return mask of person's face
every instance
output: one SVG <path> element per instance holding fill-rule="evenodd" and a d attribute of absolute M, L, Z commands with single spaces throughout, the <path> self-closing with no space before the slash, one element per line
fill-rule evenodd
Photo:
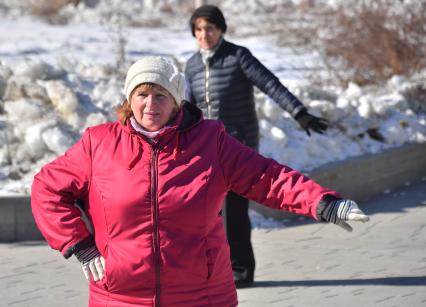
<path fill-rule="evenodd" d="M 169 92 L 159 85 L 155 85 L 151 86 L 146 84 L 140 84 L 133 92 L 130 98 L 130 103 L 133 114 L 136 120 L 142 127 L 148 131 L 158 131 L 168 122 L 177 110 L 177 106 L 173 98 Z"/>
<path fill-rule="evenodd" d="M 208 49 L 214 47 L 218 42 L 222 34 L 222 32 L 215 24 L 208 22 L 204 17 L 200 17 L 195 20 L 195 25 L 194 29 L 195 35 L 197 42 L 202 49 Z"/>

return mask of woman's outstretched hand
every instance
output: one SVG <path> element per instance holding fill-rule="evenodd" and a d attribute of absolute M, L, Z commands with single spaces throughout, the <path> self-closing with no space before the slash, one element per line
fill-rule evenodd
<path fill-rule="evenodd" d="M 348 221 L 365 222 L 369 221 L 369 217 L 360 209 L 355 201 L 348 199 L 334 199 L 329 201 L 325 209 L 322 214 L 322 218 L 326 221 L 337 225 L 348 231 L 352 231 L 352 227 L 347 223 Z"/>

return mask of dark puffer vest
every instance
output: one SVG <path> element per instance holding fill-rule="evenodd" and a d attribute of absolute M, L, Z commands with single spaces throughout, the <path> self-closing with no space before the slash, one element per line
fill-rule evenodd
<path fill-rule="evenodd" d="M 227 132 L 248 146 L 254 148 L 258 147 L 259 135 L 258 121 L 255 108 L 254 85 L 278 103 L 280 107 L 290 113 L 293 117 L 305 108 L 297 98 L 289 92 L 287 88 L 282 85 L 277 77 L 264 66 L 258 59 L 254 57 L 248 49 L 223 40 L 220 46 L 207 65 L 203 64 L 201 53 L 197 52 L 186 63 L 185 73 L 188 84 L 188 98 L 190 102 L 196 104 L 203 112 L 205 118 L 220 119 L 224 124 Z"/>

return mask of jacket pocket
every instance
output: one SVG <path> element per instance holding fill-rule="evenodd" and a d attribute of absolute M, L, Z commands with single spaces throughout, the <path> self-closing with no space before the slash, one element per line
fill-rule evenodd
<path fill-rule="evenodd" d="M 224 273 L 226 275 L 227 269 L 231 267 L 230 261 L 230 257 L 228 245 L 224 242 L 222 243 L 211 241 L 210 244 L 206 244 L 206 256 L 207 276 L 207 280 L 211 279 L 222 278 Z"/>
<path fill-rule="evenodd" d="M 108 291 L 109 288 L 108 283 L 108 274 L 107 270 L 108 266 L 108 246 L 105 247 L 105 252 L 103 256 L 105 260 L 104 274 L 103 278 L 99 281 L 98 282 L 102 287 L 104 290 Z"/>
<path fill-rule="evenodd" d="M 123 246 L 129 243 L 124 243 L 119 246 L 108 246 L 107 256 L 105 260 L 106 264 L 105 270 L 104 285 L 109 292 L 115 293 L 123 291 L 131 291 L 143 288 L 152 288 L 152 285 L 155 284 L 155 277 L 151 270 L 144 265 L 144 260 L 142 256 L 143 251 L 134 246 L 126 247 Z M 142 253 L 137 253 L 138 249 Z M 138 281 L 143 281 L 143 286 L 142 284 Z"/>
<path fill-rule="evenodd" d="M 208 249 L 206 250 L 207 266 L 207 279 L 210 279 L 211 275 L 212 277 L 214 264 L 214 259 L 213 259 L 211 251 Z"/>

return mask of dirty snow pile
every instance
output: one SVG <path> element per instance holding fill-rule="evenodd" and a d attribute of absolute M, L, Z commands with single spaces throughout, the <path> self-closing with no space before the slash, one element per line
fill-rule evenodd
<path fill-rule="evenodd" d="M 86 127 L 115 120 L 115 108 L 125 98 L 122 91 L 125 70 L 133 61 L 146 54 L 163 54 L 171 56 L 182 65 L 197 49 L 193 38 L 187 29 L 144 28 L 125 25 L 122 30 L 125 35 L 125 60 L 117 67 L 117 47 L 103 25 L 74 24 L 51 26 L 7 10 L 8 16 L 0 21 L 0 112 L 0 195 L 11 194 L 28 194 L 33 177 L 41 166 L 61 154 L 79 138 Z M 313 134 L 309 137 L 291 117 L 261 92 L 256 92 L 261 137 L 260 152 L 294 168 L 305 171 L 310 170 L 324 164 L 370 153 L 376 153 L 409 143 L 426 142 L 426 71 L 409 77 L 396 76 L 380 87 L 360 87 L 351 83 L 346 89 L 313 87 L 303 75 L 303 67 L 316 60 L 309 55 L 295 55 L 286 49 L 272 46 L 262 37 L 227 37 L 232 41 L 248 47 L 306 106 L 312 113 L 330 120 L 331 126 L 326 135 Z"/>
<path fill-rule="evenodd" d="M 63 152 L 78 139 L 86 127 L 114 120 L 114 107 L 122 101 L 122 81 L 105 65 L 95 65 L 91 67 L 78 67 L 78 63 L 61 63 L 63 66 L 53 66 L 40 60 L 21 60 L 12 67 L 2 64 L 0 68 L 0 81 L 3 98 L 1 102 L 2 115 L 0 115 L 0 186 L 3 191 L 22 193 L 27 193 L 33 174 L 40 166 Z M 407 80 L 402 78 L 395 77 L 383 88 L 364 89 L 352 84 L 347 89 L 340 91 L 328 91 L 304 85 L 295 85 L 290 88 L 313 113 L 330 120 L 332 126 L 326 135 L 313 134 L 309 137 L 286 112 L 279 109 L 275 103 L 258 92 L 258 109 L 261 131 L 261 142 L 260 151 L 264 154 L 300 170 L 308 170 L 329 162 L 342 160 L 352 156 L 378 152 L 407 143 L 426 141 L 426 119 L 425 112 L 414 109 L 413 101 L 408 100 L 419 87 L 424 78 Z M 383 139 L 377 140 L 366 132 L 373 128 Z"/>
<path fill-rule="evenodd" d="M 397 147 L 407 143 L 421 143 L 426 141 L 426 111 L 425 107 L 426 89 L 426 74 L 420 74 L 408 79 L 400 77 L 394 77 L 383 87 L 362 88 L 354 84 L 350 84 L 347 88 L 342 90 L 330 91 L 308 86 L 294 86 L 290 90 L 303 101 L 306 106 L 312 113 L 329 120 L 331 125 L 326 135 L 312 134 L 309 138 L 304 131 L 300 130 L 293 120 L 282 120 L 283 117 L 290 118 L 288 114 L 282 112 L 272 100 L 266 99 L 263 104 L 259 104 L 259 114 L 262 138 L 260 148 L 261 152 L 300 170 L 310 170 L 323 164 L 369 153 L 377 153 L 392 147 Z"/>

